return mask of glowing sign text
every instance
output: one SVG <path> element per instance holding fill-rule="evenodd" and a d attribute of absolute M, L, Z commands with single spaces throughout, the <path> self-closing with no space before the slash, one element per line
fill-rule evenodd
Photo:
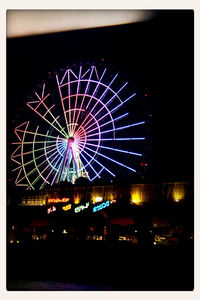
<path fill-rule="evenodd" d="M 69 204 L 67 205 L 62 207 L 63 210 L 66 211 L 71 209 L 71 204 Z"/>
<path fill-rule="evenodd" d="M 98 205 L 93 208 L 93 212 L 95 212 L 105 208 L 106 207 L 107 207 L 110 205 L 109 201 L 107 201 L 103 203 Z"/>
<path fill-rule="evenodd" d="M 52 207 L 51 207 L 47 209 L 47 213 L 50 214 L 52 212 L 56 211 L 56 207 L 54 206 Z"/>
<path fill-rule="evenodd" d="M 50 198 L 49 200 L 48 198 L 48 203 L 64 203 L 69 201 L 71 199 L 69 198 L 61 198 L 63 199 L 55 198 Z"/>
<path fill-rule="evenodd" d="M 75 213 L 77 213 L 89 207 L 89 203 L 88 201 L 85 205 L 81 205 L 77 207 L 74 209 Z"/>

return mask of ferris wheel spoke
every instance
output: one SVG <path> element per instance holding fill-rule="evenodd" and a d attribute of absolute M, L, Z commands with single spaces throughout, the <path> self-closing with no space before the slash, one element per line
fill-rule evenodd
<path fill-rule="evenodd" d="M 49 165 L 53 170 L 54 168 L 53 164 L 52 164 L 55 158 L 60 155 L 62 158 L 64 151 L 63 147 L 62 149 L 62 144 L 60 145 L 58 145 L 56 141 L 56 146 L 54 147 L 55 149 L 55 154 L 58 154 L 56 155 L 55 155 L 54 159 L 50 162 L 49 158 L 50 158 L 52 157 L 48 157 L 48 155 L 46 143 L 44 143 L 44 149 L 45 157 Z"/>
<path fill-rule="evenodd" d="M 145 123 L 143 120 L 142 122 L 138 122 L 138 123 L 131 124 L 124 126 L 116 128 L 115 127 L 115 131 L 117 131 L 121 130 L 135 126 L 141 125 Z M 109 129 L 111 130 L 101 131 L 101 134 L 104 134 L 109 132 L 113 132 L 113 129 Z M 95 132 L 94 134 L 86 135 L 89 137 L 97 135 Z"/>
<path fill-rule="evenodd" d="M 100 141 L 129 141 L 133 140 L 131 141 L 135 140 L 133 141 L 141 140 L 145 140 L 145 137 L 135 137 L 131 138 L 114 138 L 116 139 L 112 138 L 101 138 Z M 99 141 L 99 139 L 87 139 L 87 141 Z"/>
<path fill-rule="evenodd" d="M 92 100 L 95 96 L 98 90 L 101 83 L 101 81 L 106 71 L 106 68 L 105 68 L 101 76 L 100 80 L 96 81 L 92 81 L 94 83 L 96 83 L 96 87 L 91 96 L 90 95 L 90 99 L 86 107 L 86 110 L 88 110 L 88 108 Z M 78 120 L 80 114 L 77 116 L 76 122 L 77 124 Z M 95 67 L 97 78 L 98 76 L 97 71 Z M 92 71 L 90 75 L 90 79 L 93 71 L 93 70 L 92 68 Z M 82 96 L 85 98 L 85 95 Z M 82 101 L 81 108 L 83 103 Z M 91 82 L 91 78 L 90 80 Z M 83 79 L 82 81 L 84 81 Z"/>
<path fill-rule="evenodd" d="M 86 135 L 85 132 L 78 132 L 80 133 L 76 133 L 75 136 L 78 140 L 82 139 L 85 140 L 86 139 Z"/>
<path fill-rule="evenodd" d="M 106 107 L 111 103 L 113 99 L 117 97 L 117 95 L 110 87 L 111 85 L 117 77 L 119 75 L 117 74 L 116 74 L 108 86 L 107 85 L 105 90 L 106 91 L 104 91 L 99 99 L 99 102 L 100 100 L 103 104 L 103 102 L 102 102 L 104 98 L 108 91 L 111 90 L 114 94 L 114 95 L 105 105 L 100 108 L 102 109 L 99 109 L 95 115 L 96 116 L 98 114 Z M 97 104 L 97 102 L 92 110 L 93 111 Z M 118 97 L 120 102 L 122 103 L 121 99 Z M 126 85 L 125 83 L 124 87 Z M 120 91 L 122 89 L 121 87 Z"/>
<path fill-rule="evenodd" d="M 64 100 L 62 96 L 61 88 L 59 82 L 58 76 L 56 73 L 56 76 L 57 84 L 60 96 L 60 99 L 62 107 L 65 120 L 65 124 L 66 124 L 68 130 L 68 124 L 69 126 L 68 122 L 65 110 L 64 102 L 63 102 Z M 67 131 L 67 138 L 69 135 L 69 131 Z"/>
<path fill-rule="evenodd" d="M 69 136 L 73 136 L 74 134 L 74 128 L 79 124 L 77 123 L 73 123 L 73 119 L 72 122 L 67 125 L 68 130 L 69 132 Z M 68 110 L 67 109 L 66 114 L 72 114 L 73 110 L 75 114 L 75 111 L 78 111 L 80 114 L 81 110 L 83 112 L 85 112 L 85 110 L 81 108 L 76 108 L 72 109 Z"/>
<path fill-rule="evenodd" d="M 111 104 L 116 97 L 116 96 L 128 83 L 126 82 L 118 91 L 118 92 L 113 95 L 114 96 L 110 98 L 105 105 L 106 105 L 108 108 L 109 104 Z M 120 103 L 118 106 L 121 107 L 123 104 L 134 96 L 135 96 L 135 92 L 134 95 L 132 95 L 123 102 L 119 97 Z M 102 112 L 103 107 L 99 110 L 98 110 L 96 114 L 95 115 L 95 116 L 99 114 L 100 114 L 101 110 Z"/>
<path fill-rule="evenodd" d="M 81 155 L 87 163 L 85 166 L 86 169 L 87 166 L 91 166 L 90 167 L 96 175 L 97 176 L 100 178 L 100 176 L 90 163 L 83 154 L 82 152 Z"/>
<path fill-rule="evenodd" d="M 64 160 L 64 156 L 63 156 L 60 163 L 58 168 L 57 171 L 56 171 L 54 176 L 51 182 L 51 185 L 53 185 L 56 179 L 56 175 L 57 177 L 57 184 L 59 181 L 59 172 L 62 166 Z"/>
<path fill-rule="evenodd" d="M 80 105 L 80 109 L 82 109 L 85 99 L 86 95 L 88 95 L 88 91 L 90 86 L 91 80 L 92 75 L 95 67 L 93 66 L 92 65 L 90 73 L 89 78 L 87 81 L 87 84 L 85 89 L 84 94 L 78 94 L 82 96 L 82 100 Z M 76 118 L 76 122 L 75 122 L 77 125 L 80 115 L 80 111 L 78 111 L 78 114 Z M 85 80 L 80 80 L 83 81 Z M 94 92 L 93 93 L 94 95 Z M 75 128 L 74 129 L 75 131 Z"/>
<path fill-rule="evenodd" d="M 82 169 L 80 170 L 81 172 L 83 168 L 83 170 L 84 170 L 86 175 L 89 180 L 89 181 L 93 181 L 92 180 L 90 177 L 89 173 L 88 173 L 84 164 L 82 160 L 81 159 L 80 157 L 80 163 L 81 161 Z"/>
<path fill-rule="evenodd" d="M 22 154 L 18 154 L 13 156 L 14 158 L 23 156 L 31 154 L 33 154 L 33 153 L 32 149 L 31 151 L 20 153 Z M 44 147 L 37 149 L 34 150 L 35 152 L 44 151 Z M 18 162 L 16 161 L 19 165 L 20 164 L 20 167 L 16 168 L 12 170 L 13 172 L 16 171 L 21 168 L 21 163 Z M 28 164 L 33 162 L 32 160 L 28 163 L 24 164 L 24 166 L 27 166 Z M 54 145 L 50 145 L 52 146 L 48 146 L 48 148 L 55 147 Z"/>
<path fill-rule="evenodd" d="M 117 96 L 124 88 L 128 83 L 127 81 L 116 93 L 114 91 L 114 95 L 107 101 L 106 105 L 108 105 L 112 103 L 112 102 Z M 121 103 L 124 102 L 120 99 L 122 98 L 118 98 Z"/>
<path fill-rule="evenodd" d="M 44 144 L 45 141 L 36 141 L 35 144 Z M 23 144 L 26 145 L 32 144 L 32 142 L 24 142 Z M 20 145 L 23 143 L 19 142 L 14 142 L 11 144 L 18 144 Z M 55 141 L 48 141 L 48 143 L 55 143 Z"/>
<path fill-rule="evenodd" d="M 102 171 L 104 169 L 114 177 L 115 177 L 115 174 L 109 170 L 109 169 L 99 162 L 98 160 L 93 157 L 95 156 L 92 156 L 85 150 L 82 151 L 91 158 L 91 162 L 93 160 L 99 165 L 103 168 Z M 82 155 L 82 152 L 81 153 Z"/>
<path fill-rule="evenodd" d="M 102 154 L 103 153 L 98 153 L 99 155 L 113 162 L 126 168 L 134 172 L 136 172 L 136 170 L 124 164 L 123 164 L 116 160 L 112 159 L 112 158 Z M 96 152 L 95 151 L 91 149 L 86 146 L 85 148 L 92 152 Z"/>
<path fill-rule="evenodd" d="M 47 184 L 53 185 L 62 181 L 68 181 L 74 183 L 78 177 L 86 177 L 91 181 L 102 176 L 114 177 L 116 166 L 120 171 L 124 168 L 136 173 L 133 163 L 138 166 L 143 155 L 141 150 L 134 150 L 143 147 L 146 139 L 145 132 L 147 125 L 146 121 L 141 117 L 142 121 L 138 121 L 139 116 L 132 120 L 133 111 L 127 112 L 128 107 L 127 102 L 135 103 L 136 93 L 127 87 L 129 82 L 119 82 L 120 76 L 102 67 L 98 68 L 93 65 L 86 67 L 79 65 L 72 69 L 68 67 L 55 75 L 49 82 L 55 81 L 58 90 L 52 93 L 52 87 L 44 83 L 34 93 L 34 101 L 26 102 L 27 106 L 38 116 L 40 121 L 36 126 L 29 121 L 17 126 L 14 130 L 17 140 L 12 143 L 16 149 L 10 156 L 16 168 L 11 171 L 17 171 L 16 185 L 25 186 L 29 189 L 41 189 Z M 130 136 L 129 132 L 134 127 L 139 136 Z M 140 102 L 140 93 L 137 98 L 137 106 Z M 49 127 L 45 134 L 46 127 Z M 138 105 L 136 111 L 138 113 Z"/>
<path fill-rule="evenodd" d="M 33 185 L 40 180 L 40 178 L 41 176 L 44 180 L 43 184 L 49 183 L 48 184 L 51 182 L 47 181 L 47 180 L 50 174 L 53 170 L 53 169 L 52 167 L 47 177 L 45 179 L 42 175 L 49 167 L 49 165 L 48 165 L 45 167 L 46 168 L 41 171 L 43 172 L 40 172 L 38 176 L 32 183 Z M 60 155 L 58 154 L 53 158 L 52 162 Z"/>
<path fill-rule="evenodd" d="M 95 158 L 98 152 L 99 148 L 99 141 L 98 144 L 95 145 L 96 150 L 94 152 L 93 158 Z M 84 151 L 82 150 L 87 151 L 85 150 L 86 148 L 85 146 L 81 151 Z M 80 149 L 81 147 L 81 142 L 79 145 Z M 87 148 L 89 149 L 91 148 L 89 147 Z M 82 152 L 80 152 L 80 153 L 81 153 Z"/>
<path fill-rule="evenodd" d="M 15 184 L 18 186 L 28 186 L 28 184 L 25 184 L 21 183 L 20 185 L 21 179 L 19 180 L 22 170 L 22 168 L 21 168 L 18 173 L 17 177 L 15 181 Z M 25 176 L 22 178 L 27 178 Z"/>
<path fill-rule="evenodd" d="M 62 157 L 63 155 L 63 154 L 66 148 L 66 145 L 63 143 L 59 143 L 57 139 L 56 141 L 56 145 L 58 152 Z"/>
<path fill-rule="evenodd" d="M 93 180 L 98 177 L 101 178 L 100 174 L 102 173 L 103 169 L 103 168 L 91 179 Z"/>
<path fill-rule="evenodd" d="M 104 149 L 108 149 L 109 150 L 123 153 L 128 154 L 129 154 L 137 156 L 142 156 L 142 154 L 140 153 L 128 151 L 120 149 L 108 147 L 100 145 L 99 147 Z M 87 145 L 95 147 L 97 146 L 94 144 L 87 143 Z"/>
<path fill-rule="evenodd" d="M 68 133 L 69 131 L 69 136 L 71 136 L 71 95 L 70 80 L 70 72 L 68 72 L 68 100 L 69 114 L 69 128 Z M 67 111 L 64 112 L 67 113 Z"/>
<path fill-rule="evenodd" d="M 116 131 L 129 128 L 132 127 L 145 124 L 145 123 L 143 120 L 142 122 L 138 122 L 138 123 L 131 124 L 124 126 L 116 128 L 115 127 L 115 131 Z M 108 132 L 112 132 L 114 130 L 112 129 L 108 129 L 110 130 L 101 131 L 101 134 L 108 133 Z M 91 134 L 89 135 L 87 136 L 89 137 L 97 134 Z"/>
<path fill-rule="evenodd" d="M 55 177 L 57 175 L 58 169 L 57 171 L 56 167 L 59 162 L 60 159 L 62 162 L 62 158 L 63 157 L 59 156 L 55 164 L 51 169 L 46 178 L 47 181 L 50 175 L 51 175 L 54 170 L 55 172 Z M 40 187 L 39 189 L 42 189 L 44 187 L 45 183 L 44 181 L 43 183 Z M 57 158 L 56 156 L 53 160 L 56 158 Z"/>
<path fill-rule="evenodd" d="M 38 173 L 39 167 L 40 167 L 47 162 L 45 161 L 47 160 L 44 160 L 39 164 L 26 175 L 29 176 L 36 172 L 37 171 Z M 32 186 L 33 185 L 40 179 L 41 175 L 40 171 L 38 177 L 36 177 L 36 179 L 32 182 Z M 55 155 L 55 152 L 52 153 L 54 154 L 51 154 L 49 158 L 50 158 Z M 46 183 L 50 183 L 46 181 L 47 180 L 42 177 Z M 38 158 L 38 157 L 34 159 L 34 164 L 35 162 Z M 51 149 L 48 153 L 52 152 L 52 151 Z"/>
<path fill-rule="evenodd" d="M 128 101 L 137 95 L 135 94 L 137 93 L 134 93 L 126 99 L 114 108 L 111 110 L 111 114 L 112 113 L 116 111 L 123 105 Z"/>
<path fill-rule="evenodd" d="M 91 118 L 93 122 L 94 127 L 95 125 L 95 130 L 98 130 L 96 134 L 97 135 L 100 137 L 101 137 L 101 133 L 99 124 L 95 117 L 92 115 L 91 114 Z M 85 130 L 87 137 L 87 139 L 89 135 L 87 133 L 86 128 Z M 79 132 L 78 130 L 77 132 Z"/>
<path fill-rule="evenodd" d="M 116 122 L 121 119 L 127 116 L 129 114 L 127 113 L 124 114 L 114 119 L 113 120 L 115 122 Z M 111 120 L 107 122 L 102 124 L 103 125 L 99 125 L 100 129 L 101 128 L 113 122 L 112 121 L 112 120 Z M 87 132 L 88 133 L 89 133 L 95 130 L 95 128 L 90 130 L 87 130 L 93 126 L 92 125 L 88 126 L 87 128 L 85 128 Z M 101 119 L 97 119 L 98 123 L 106 116 L 104 115 Z"/>
<path fill-rule="evenodd" d="M 82 66 L 80 66 L 79 71 L 78 80 L 76 94 L 75 100 L 74 111 L 72 123 L 73 123 L 72 130 L 72 134 L 74 134 L 75 128 L 77 124 L 75 121 L 76 110 L 77 108 L 78 95 L 80 92 L 81 75 L 82 70 Z"/>
<path fill-rule="evenodd" d="M 112 90 L 111 90 L 114 94 L 106 103 L 105 105 L 108 107 L 108 105 L 112 103 L 113 100 L 117 97 L 120 102 L 120 106 L 124 103 L 120 98 L 118 95 L 121 91 L 128 83 L 127 81 L 116 93 Z M 95 115 L 95 116 L 99 114 L 101 112 L 104 107 L 102 106 L 100 110 L 98 110 L 98 111 Z M 111 85 L 117 76 L 119 74 L 117 74 L 111 82 L 110 85 Z M 102 99 L 103 99 L 102 96 L 106 96 L 104 94 L 99 98 Z M 92 100 L 92 99 L 93 98 L 89 99 Z"/>
<path fill-rule="evenodd" d="M 80 154 L 85 148 L 85 147 L 84 143 L 80 142 L 79 142 L 78 146 L 80 151 Z M 96 149 L 95 154 L 93 156 L 94 158 L 99 148 L 99 144 L 95 144 L 93 145 Z"/>
<path fill-rule="evenodd" d="M 25 129 L 24 130 L 22 129 L 18 129 L 15 131 L 20 132 L 27 134 L 35 135 L 35 132 L 33 131 L 29 131 Z M 48 136 L 44 134 L 38 133 L 37 132 L 37 136 L 41 136 L 50 138 L 55 139 L 59 138 L 56 136 L 48 135 Z M 18 137 L 20 140 L 22 139 L 18 136 Z M 58 137 L 61 139 L 64 139 L 62 138 Z M 26 143 L 25 141 L 24 143 Z"/>
<path fill-rule="evenodd" d="M 75 132 L 76 135 L 80 133 L 80 131 L 84 130 L 82 129 L 84 128 L 85 133 L 86 131 L 86 127 L 84 127 L 81 125 L 80 125 Z M 94 119 L 92 115 L 93 114 L 89 114 L 89 119 L 90 117 L 89 121 L 90 122 L 88 123 L 93 122 L 91 126 L 94 126 Z"/>
<path fill-rule="evenodd" d="M 24 151 L 23 156 L 28 155 L 33 153 L 32 149 L 31 151 L 25 152 Z M 34 152 L 38 152 L 44 150 L 44 147 L 36 149 L 35 148 Z M 21 157 L 21 154 L 15 154 L 17 155 L 12 155 L 12 158 Z M 54 147 L 54 145 L 49 145 L 51 146 L 46 146 L 49 148 Z M 35 144 L 37 143 L 36 141 Z"/>
<path fill-rule="evenodd" d="M 93 96 L 94 98 L 96 94 L 99 89 L 99 88 L 101 84 L 101 82 L 107 69 L 105 68 L 99 80 L 98 81 L 97 83 L 96 81 L 97 84 L 95 89 L 90 97 L 90 99 L 86 107 L 86 111 L 88 109 L 90 105 L 93 98 Z"/>
<path fill-rule="evenodd" d="M 22 159 L 22 166 L 24 167 L 29 165 L 35 162 L 34 161 L 33 159 L 25 163 L 24 164 L 23 155 L 23 151 L 22 153 L 22 157 L 21 155 Z M 41 155 L 36 157 L 35 160 L 37 160 L 45 156 L 45 153 L 41 154 Z M 47 154 L 53 152 L 51 151 L 56 151 L 56 147 L 57 146 L 54 147 L 55 149 L 51 149 L 50 151 L 47 151 Z M 18 167 L 14 169 L 12 170 L 15 171 L 19 169 L 21 167 Z M 43 149 L 44 151 L 44 148 Z"/>
<path fill-rule="evenodd" d="M 54 105 L 49 108 L 47 106 L 44 102 L 50 95 L 50 93 L 43 98 L 43 100 L 35 91 L 35 95 L 38 97 L 39 101 L 34 101 L 28 102 L 26 103 L 28 107 L 29 107 L 36 113 L 44 120 L 62 134 L 62 135 L 67 136 L 66 132 L 65 132 L 60 124 L 54 116 L 51 111 L 51 110 L 54 106 Z M 47 111 L 43 114 L 41 114 L 38 110 L 41 105 L 41 103 L 46 110 Z M 49 114 L 53 120 L 53 122 L 48 120 L 46 117 L 47 113 L 48 114 L 49 112 Z M 61 129 L 61 130 L 54 125 L 55 122 Z M 39 104 L 36 107 L 35 106 L 34 108 L 35 104 Z"/>
<path fill-rule="evenodd" d="M 96 101 L 96 103 L 90 111 L 86 117 L 80 125 L 80 126 L 84 127 L 85 127 L 89 124 L 91 120 L 88 120 L 86 123 L 86 121 L 89 117 L 89 115 L 91 115 L 95 118 L 97 117 L 94 115 L 92 115 L 92 113 L 95 108 L 99 103 L 104 107 L 107 112 L 107 113 L 112 121 L 113 130 L 115 128 L 114 121 L 111 113 L 108 108 L 100 99 L 94 98 Z M 83 125 L 84 123 L 84 126 Z"/>

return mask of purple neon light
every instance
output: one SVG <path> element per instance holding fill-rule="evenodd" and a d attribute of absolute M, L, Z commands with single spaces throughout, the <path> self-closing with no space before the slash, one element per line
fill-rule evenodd
<path fill-rule="evenodd" d="M 92 156 L 86 151 L 84 149 L 83 152 L 87 154 L 91 159 L 91 162 L 93 160 L 98 164 L 104 169 L 108 172 L 114 177 L 115 177 L 115 174 L 113 173 L 107 168 Z"/>
<path fill-rule="evenodd" d="M 132 124 L 125 126 L 124 126 L 117 128 L 104 131 L 101 132 L 101 134 L 108 133 L 109 132 L 113 132 L 114 129 L 116 131 L 128 128 L 135 126 L 144 124 L 146 122 L 143 121 L 141 122 Z M 97 134 L 89 134 L 91 135 L 86 135 L 89 137 L 96 135 Z"/>
<path fill-rule="evenodd" d="M 127 165 L 121 163 L 107 156 L 100 153 L 98 154 L 103 157 L 116 163 L 117 164 L 118 164 L 126 168 L 132 170 L 130 171 L 136 172 L 136 170 L 132 168 L 127 166 Z M 84 147 L 87 149 L 92 152 L 93 152 L 95 151 L 91 149 L 88 147 Z"/>
<path fill-rule="evenodd" d="M 77 179 L 81 174 L 85 174 L 89 180 L 93 180 L 105 171 L 114 176 L 116 175 L 102 163 L 104 159 L 135 172 L 137 172 L 133 167 L 115 159 L 114 152 L 122 153 L 124 157 L 127 155 L 133 155 L 137 157 L 141 157 L 143 153 L 133 152 L 131 148 L 127 150 L 123 148 L 124 141 L 130 141 L 129 145 L 132 147 L 134 141 L 144 141 L 146 137 L 123 137 L 123 133 L 126 129 L 145 124 L 145 121 L 127 125 L 116 127 L 116 122 L 126 117 L 129 113 L 119 110 L 124 106 L 126 102 L 134 98 L 137 93 L 133 93 L 125 99 L 122 99 L 122 91 L 128 86 L 128 82 L 123 83 L 115 92 L 113 87 L 119 75 L 115 74 L 109 79 L 108 69 L 104 68 L 100 74 L 95 66 L 88 67 L 83 73 L 83 67 L 79 65 L 78 72 L 68 68 L 63 72 L 60 81 L 58 73 L 55 76 L 61 105 L 56 102 L 50 103 L 55 100 L 48 91 L 48 84 L 43 83 L 41 90 L 34 93 L 38 100 L 27 102 L 27 106 L 37 114 L 49 126 L 49 130 L 44 134 L 39 131 L 39 124 L 35 130 L 28 130 L 31 121 L 25 122 L 15 128 L 15 135 L 19 141 L 12 143 L 18 146 L 12 154 L 11 159 L 19 166 L 12 171 L 18 171 L 16 182 L 17 185 L 23 185 L 33 189 L 40 182 L 39 188 L 43 188 L 45 184 L 51 184 L 76 176 Z M 108 147 L 105 143 L 111 141 L 118 142 L 117 147 Z M 73 147 L 69 148 L 68 139 L 71 141 L 73 136 Z M 116 131 L 121 131 L 121 137 L 115 137 Z M 105 139 L 102 136 L 109 133 Z M 28 147 L 32 146 L 32 152 Z M 55 116 L 56 111 L 59 115 Z"/>

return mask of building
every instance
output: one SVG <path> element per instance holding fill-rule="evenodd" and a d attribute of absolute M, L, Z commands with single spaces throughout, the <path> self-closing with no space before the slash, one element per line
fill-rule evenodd
<path fill-rule="evenodd" d="M 89 239 L 102 240 L 108 239 L 115 240 L 130 241 L 134 243 L 138 242 L 139 231 L 157 234 L 163 233 L 168 234 L 176 231 L 187 231 L 191 233 L 193 230 L 193 218 L 192 195 L 193 187 L 191 182 L 177 182 L 173 183 L 144 183 L 140 184 L 95 186 L 76 186 L 72 185 L 47 188 L 40 191 L 27 191 L 9 196 L 8 213 L 8 242 L 31 240 L 61 239 L 72 240 L 81 239 L 85 240 Z"/>

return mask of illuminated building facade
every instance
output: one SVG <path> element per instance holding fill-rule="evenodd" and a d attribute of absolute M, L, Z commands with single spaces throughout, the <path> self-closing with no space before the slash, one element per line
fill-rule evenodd
<path fill-rule="evenodd" d="M 28 191 L 21 196 L 21 202 L 18 204 L 21 206 L 46 206 L 52 204 L 61 204 L 66 205 L 66 203 L 73 203 L 73 205 L 80 205 L 85 202 L 89 201 L 90 205 L 96 205 L 94 204 L 105 202 L 103 201 L 116 202 L 126 196 L 129 200 L 130 204 L 141 205 L 148 204 L 154 202 L 158 198 L 164 201 L 173 201 L 179 203 L 183 201 L 189 196 L 191 183 L 185 182 L 176 182 L 174 183 L 151 184 L 143 183 L 139 184 L 123 185 L 89 186 L 79 187 L 75 186 L 64 188 L 50 188 L 36 192 Z M 157 190 L 160 189 L 160 192 Z"/>
<path fill-rule="evenodd" d="M 25 216 L 27 220 L 26 224 L 21 224 L 22 230 L 29 232 L 29 239 L 35 237 L 39 239 L 47 239 L 53 236 L 56 238 L 56 232 L 60 232 L 62 238 L 73 239 L 79 239 L 80 231 L 85 230 L 83 239 L 89 239 L 104 240 L 108 238 L 116 239 L 120 241 L 124 240 L 129 241 L 136 242 L 137 225 L 142 226 L 146 224 L 156 232 L 161 227 L 170 230 L 178 226 L 183 226 L 187 218 L 183 211 L 192 197 L 192 184 L 188 182 L 178 182 L 174 183 L 166 183 L 119 185 L 102 186 L 64 187 L 43 190 L 33 194 L 31 191 L 27 191 L 26 195 L 19 196 L 17 211 L 18 218 Z M 12 234 L 10 240 L 14 241 L 12 229 Z M 158 236 L 156 242 L 160 242 Z M 11 221 L 10 227 L 14 226 Z M 14 195 L 12 200 L 14 201 Z M 15 239 L 20 240 L 20 238 Z"/>

